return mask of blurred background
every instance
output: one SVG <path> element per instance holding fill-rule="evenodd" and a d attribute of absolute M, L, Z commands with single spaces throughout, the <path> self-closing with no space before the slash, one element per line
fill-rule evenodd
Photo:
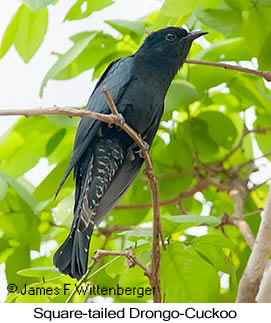
<path fill-rule="evenodd" d="M 246 192 L 242 204 L 242 214 L 252 233 L 256 237 L 261 219 L 260 214 L 265 204 L 271 170 L 270 162 L 271 150 L 271 85 L 257 76 L 213 67 L 185 64 L 172 83 L 165 101 L 165 113 L 151 151 L 156 173 L 159 179 L 160 199 L 166 201 L 161 209 L 163 227 L 169 250 L 162 255 L 161 274 L 162 289 L 167 295 L 166 302 L 234 302 L 239 283 L 252 248 L 236 226 L 223 224 L 222 218 L 235 216 L 235 203 L 230 193 L 240 187 Z M 81 107 L 85 105 L 100 75 L 112 60 L 134 53 L 146 36 L 144 29 L 156 30 L 170 25 L 183 26 L 190 30 L 207 30 L 209 34 L 195 41 L 188 56 L 193 59 L 228 63 L 260 70 L 271 70 L 271 1 L 267 0 L 167 0 L 163 1 L 153 0 L 100 0 L 54 1 L 12 0 L 0 4 L 0 108 L 33 108 L 58 106 L 65 107 Z M 67 299 L 63 296 L 33 298 L 29 295 L 7 294 L 7 283 L 16 283 L 19 287 L 42 286 L 44 278 L 48 287 L 63 289 L 63 283 L 72 283 L 72 279 L 59 275 L 52 265 L 52 255 L 67 235 L 72 216 L 74 185 L 71 176 L 55 201 L 54 195 L 69 160 L 78 119 L 61 116 L 46 116 L 26 118 L 0 116 L 0 300 L 10 302 L 62 302 Z M 92 239 L 90 255 L 97 249 L 122 250 L 133 245 L 140 260 L 148 267 L 150 263 L 152 213 L 149 186 L 141 173 L 122 201 L 120 207 L 113 210 L 102 225 L 108 228 L 120 223 L 128 228 L 123 232 L 113 232 L 109 238 L 97 231 Z M 148 286 L 148 282 L 138 267 L 129 270 L 123 259 L 108 259 L 96 264 L 90 283 L 106 286 L 120 284 L 128 286 Z M 72 301 L 85 302 L 150 302 L 152 297 L 106 297 L 90 298 L 76 295 Z M 209 183 L 204 189 L 197 189 L 197 185 L 203 179 Z M 139 226 L 140 230 L 128 230 L 129 226 Z M 193 192 L 186 198 L 182 198 L 182 193 Z M 128 208 L 146 203 L 147 207 Z"/>

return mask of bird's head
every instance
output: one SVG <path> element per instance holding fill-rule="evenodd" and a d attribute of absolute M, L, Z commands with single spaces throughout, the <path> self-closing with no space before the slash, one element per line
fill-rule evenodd
<path fill-rule="evenodd" d="M 203 35 L 207 34 L 207 32 L 201 31 L 197 31 L 189 32 L 182 28 L 178 27 L 168 27 L 159 30 L 155 32 L 151 32 L 137 52 L 136 55 L 141 57 L 147 62 L 161 68 L 163 67 L 168 68 L 172 67 L 176 68 L 176 72 L 183 64 L 187 56 L 193 41 L 197 38 Z"/>

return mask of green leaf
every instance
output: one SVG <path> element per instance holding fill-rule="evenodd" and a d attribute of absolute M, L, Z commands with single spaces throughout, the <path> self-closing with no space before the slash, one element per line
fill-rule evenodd
<path fill-rule="evenodd" d="M 232 9 L 236 10 L 243 11 L 249 8 L 250 4 L 251 4 L 251 0 L 225 0 L 225 1 Z"/>
<path fill-rule="evenodd" d="M 21 13 L 22 9 L 20 7 L 19 9 L 14 16 L 8 26 L 4 34 L 1 45 L 0 50 L 0 58 L 4 57 L 5 55 L 8 51 L 13 43 L 16 36 L 17 31 L 20 20 Z"/>
<path fill-rule="evenodd" d="M 216 8 L 221 2 L 221 0 L 201 0 L 201 4 L 203 8 L 203 9 L 212 8 Z"/>
<path fill-rule="evenodd" d="M 16 35 L 14 39 L 14 44 L 16 49 L 26 64 L 28 63 L 40 46 L 47 31 L 48 21 L 48 14 L 47 9 L 41 9 L 40 11 L 36 12 L 31 11 L 29 8 L 23 5 L 19 9 L 19 18 L 17 26 L 17 30 Z"/>
<path fill-rule="evenodd" d="M 0 152 L 3 152 L 3 156 L 2 169 L 7 173 L 15 177 L 21 176 L 30 169 L 34 167 L 42 157 L 45 157 L 45 150 L 46 144 L 54 131 L 60 128 L 56 126 L 45 117 L 41 116 L 37 116 L 28 119 L 22 118 L 19 119 L 10 133 L 0 147 Z M 2 154 L 1 153 L 0 159 L 1 161 Z"/>
<path fill-rule="evenodd" d="M 169 16 L 179 16 L 180 14 L 183 16 L 190 13 L 191 12 L 198 6 L 199 2 L 199 0 L 192 0 L 188 1 L 184 0 L 165 0 L 165 1 L 161 9 L 161 12 L 166 15 Z"/>
<path fill-rule="evenodd" d="M 270 110 L 271 97 L 267 95 L 262 95 L 267 93 L 262 90 L 260 85 L 260 81 L 257 77 L 251 76 L 236 75 L 236 77 L 228 82 L 228 86 L 233 94 L 237 97 L 239 97 L 241 102 L 244 102 L 248 107 L 252 105 L 261 107 L 268 111 Z"/>
<path fill-rule="evenodd" d="M 208 9 L 204 10 L 199 8 L 196 12 L 196 16 L 201 22 L 203 24 L 207 26 L 216 31 L 223 33 L 227 37 L 231 37 L 240 33 L 242 20 L 241 19 L 241 15 L 239 12 L 232 10 L 212 9 Z"/>
<path fill-rule="evenodd" d="M 69 227 L 71 226 L 73 217 L 73 210 L 74 198 L 74 194 L 72 193 L 61 200 L 59 204 L 56 206 L 55 210 L 54 215 L 57 221 L 62 225 Z"/>
<path fill-rule="evenodd" d="M 152 147 L 152 157 L 154 161 L 154 167 L 160 163 L 167 165 L 171 168 L 175 169 L 176 168 L 193 168 L 193 153 L 187 143 L 179 135 L 177 139 L 173 134 L 170 138 L 170 142 L 167 146 L 164 141 L 158 136 L 156 136 L 154 143 Z M 182 177 L 177 179 L 180 181 Z M 176 130 L 178 131 L 179 126 Z"/>
<path fill-rule="evenodd" d="M 0 178 L 10 185 L 22 199 L 22 200 L 26 202 L 32 210 L 34 210 L 36 203 L 35 199 L 33 197 L 27 189 L 27 188 L 20 183 L 4 172 L 0 170 Z"/>
<path fill-rule="evenodd" d="M 165 111 L 169 111 L 180 106 L 186 106 L 192 103 L 198 99 L 198 93 L 194 85 L 184 80 L 176 80 L 171 83 L 165 99 Z"/>
<path fill-rule="evenodd" d="M 97 32 L 92 32 L 88 33 L 85 33 L 79 40 L 75 42 L 74 46 L 64 54 L 58 58 L 58 60 L 50 69 L 47 73 L 42 82 L 41 88 L 40 91 L 40 95 L 42 98 L 44 88 L 49 80 L 52 79 L 65 68 L 77 57 L 78 57 L 87 46 L 91 40 L 95 37 L 96 33 Z"/>
<path fill-rule="evenodd" d="M 207 224 L 215 226 L 218 226 L 221 222 L 221 220 L 219 218 L 211 216 L 207 216 L 191 215 L 181 215 L 177 216 L 162 216 L 163 219 L 166 219 L 175 223 L 186 223 L 203 224 Z"/>
<path fill-rule="evenodd" d="M 101 10 L 106 7 L 111 5 L 114 2 L 111 0 L 98 0 L 100 1 L 94 0 L 78 0 L 71 8 L 67 14 L 65 18 L 65 20 L 76 20 L 85 18 L 91 15 L 93 12 Z"/>
<path fill-rule="evenodd" d="M 16 298 L 15 303 L 48 303 L 49 301 L 49 299 L 47 295 L 34 295 L 24 294 L 26 295 L 21 294 Z M 33 292 L 34 294 L 34 291 Z"/>
<path fill-rule="evenodd" d="M 113 28 L 120 32 L 120 33 L 124 35 L 129 34 L 136 38 L 140 37 L 144 35 L 144 26 L 143 22 L 139 21 L 118 20 L 106 20 L 105 22 Z"/>
<path fill-rule="evenodd" d="M 80 118 L 79 117 L 75 117 L 69 118 L 68 116 L 62 115 L 49 115 L 45 117 L 57 125 L 61 126 L 62 127 L 76 127 L 78 124 L 80 120 Z"/>
<path fill-rule="evenodd" d="M 8 284 L 9 283 L 14 283 L 17 287 L 19 292 L 24 286 L 24 284 L 28 284 L 28 283 L 33 281 L 32 279 L 28 278 L 24 278 L 18 275 L 17 271 L 23 268 L 31 266 L 30 265 L 30 249 L 24 246 L 20 246 L 16 248 L 15 248 L 13 253 L 7 260 L 5 266 L 5 271 Z"/>
<path fill-rule="evenodd" d="M 211 302 L 217 298 L 219 291 L 219 277 L 214 267 L 207 262 L 201 257 L 195 251 L 192 247 L 185 247 L 182 243 L 178 242 L 169 244 L 166 251 L 162 251 L 161 264 L 161 285 L 162 291 L 166 293 L 166 302 L 183 302 L 187 303 L 192 302 Z"/>
<path fill-rule="evenodd" d="M 230 113 L 234 112 L 239 112 L 243 111 L 243 107 L 242 107 L 240 102 L 237 97 L 230 93 L 226 94 L 219 91 L 218 92 L 212 93 L 211 96 L 212 103 L 215 105 L 222 106 L 226 107 L 227 112 L 231 112 Z M 232 113 L 231 118 L 233 115 Z"/>
<path fill-rule="evenodd" d="M 243 28 L 244 32 L 244 36 L 246 43 L 246 45 L 251 55 L 258 57 L 271 30 L 271 26 L 269 22 L 271 14 L 271 8 L 253 7 L 249 10 L 243 13 L 243 22 L 244 26 Z"/>
<path fill-rule="evenodd" d="M 28 277 L 46 278 L 56 276 L 56 274 L 59 275 L 59 270 L 54 267 L 34 267 L 36 268 L 32 268 L 22 269 L 18 271 L 17 270 L 17 274 L 21 276 Z"/>
<path fill-rule="evenodd" d="M 221 61 L 232 61 L 249 60 L 253 57 L 247 52 L 246 44 L 243 37 L 237 37 L 239 38 L 234 38 L 219 42 L 199 52 L 194 58 L 200 60 Z"/>
<path fill-rule="evenodd" d="M 62 178 L 63 178 L 64 174 L 70 160 L 66 158 L 57 165 L 48 175 L 36 188 L 34 192 L 34 194 L 35 198 L 39 201 L 44 201 L 49 199 L 53 199 L 56 191 Z M 73 176 L 69 176 L 65 183 L 64 182 L 63 188 L 69 186 L 73 188 L 74 187 L 74 183 L 72 177 Z M 47 188 L 50 187 L 50 189 Z"/>
<path fill-rule="evenodd" d="M 208 246 L 215 246 L 221 248 L 235 249 L 236 247 L 234 243 L 228 238 L 225 236 L 221 234 L 209 234 L 203 236 L 194 238 L 192 242 L 193 247 L 196 247 L 201 246 L 202 248 L 204 245 L 207 250 L 208 248 Z"/>
<path fill-rule="evenodd" d="M 229 274 L 234 276 L 235 271 L 233 266 L 230 262 L 228 258 L 223 251 L 224 248 L 234 249 L 235 247 L 233 243 L 227 238 L 221 235 L 215 235 L 209 234 L 204 236 L 195 238 L 193 239 L 192 244 L 193 248 L 205 259 L 206 259 L 218 270 Z"/>
<path fill-rule="evenodd" d="M 66 129 L 65 128 L 61 128 L 63 129 L 58 130 L 49 140 L 46 146 L 46 155 L 49 156 L 53 152 L 63 139 L 66 133 Z"/>
<path fill-rule="evenodd" d="M 62 140 L 61 140 L 50 154 L 46 156 L 48 160 L 49 164 L 58 164 L 62 162 L 64 160 L 68 158 L 66 157 L 71 155 L 71 153 L 72 147 L 74 142 L 75 128 L 74 128 L 68 127 L 70 128 L 65 128 L 65 135 Z M 56 142 L 53 143 L 56 144 Z"/>
<path fill-rule="evenodd" d="M 54 78 L 56 80 L 60 80 L 69 79 L 74 77 L 86 70 L 88 70 L 92 68 L 96 68 L 104 58 L 111 54 L 115 53 L 117 42 L 117 40 L 110 35 L 102 32 L 98 32 L 96 36 L 91 40 L 86 48 L 67 66 L 57 74 Z M 75 35 L 70 39 L 75 42 L 79 41 L 83 36 L 83 35 L 88 33 L 83 33 Z M 94 80 L 94 74 L 93 77 Z"/>
<path fill-rule="evenodd" d="M 208 124 L 204 121 L 196 117 L 185 121 L 178 126 L 177 131 L 177 140 L 183 140 L 188 146 L 192 152 L 197 152 L 199 159 L 203 162 L 210 162 L 215 160 L 218 152 L 218 146 L 216 142 L 210 136 L 208 132 Z"/>
<path fill-rule="evenodd" d="M 270 61 L 271 53 L 271 31 L 265 40 L 261 49 L 258 60 L 260 70 L 271 70 L 271 59 Z"/>
<path fill-rule="evenodd" d="M 234 71 L 227 70 L 220 68 L 208 66 L 203 66 L 197 65 L 199 66 L 192 66 L 190 69 L 190 82 L 191 82 L 195 85 L 198 90 L 203 92 L 205 90 L 218 85 L 225 82 L 229 82 L 236 74 L 236 72 Z"/>
<path fill-rule="evenodd" d="M 271 152 L 271 148 L 270 144 L 271 140 L 271 131 L 269 131 L 263 134 L 255 133 L 255 138 L 259 147 L 263 154 L 267 154 Z M 257 118 L 253 124 L 254 128 L 269 128 L 271 123 L 271 115 L 266 113 L 267 114 L 257 114 Z M 271 157 L 268 157 L 269 161 Z"/>
<path fill-rule="evenodd" d="M 26 218 L 22 212 L 15 212 L 8 214 L 0 215 L 0 224 L 1 232 L 3 229 L 3 236 L 8 240 L 15 240 L 24 244 L 27 244 L 29 241 L 29 235 L 27 225 Z"/>
<path fill-rule="evenodd" d="M 123 231 L 117 234 L 120 236 L 124 236 L 129 240 L 133 241 L 137 241 L 141 239 L 151 239 L 152 235 L 152 228 L 144 228 L 140 229 L 134 230 Z"/>
<path fill-rule="evenodd" d="M 219 145 L 225 147 L 225 148 L 230 149 L 233 145 L 237 136 L 237 131 L 233 123 L 230 118 L 226 115 L 220 112 L 216 111 L 207 111 L 200 113 L 197 117 L 200 119 L 205 121 L 208 125 L 208 133 L 213 140 Z"/>
<path fill-rule="evenodd" d="M 56 0 L 20 0 L 33 11 L 39 11 L 39 10 L 47 7 L 47 6 L 56 2 Z"/>
<path fill-rule="evenodd" d="M 256 6 L 267 7 L 271 7 L 271 0 L 256 0 Z"/>
<path fill-rule="evenodd" d="M 6 160 L 8 160 L 14 153 L 17 149 L 19 147 L 23 144 L 24 140 L 21 135 L 17 133 L 18 132 L 12 130 L 1 138 L 3 140 L 0 140 L 0 159 L 1 161 Z"/>
<path fill-rule="evenodd" d="M 190 227 L 196 226 L 202 224 L 206 224 L 216 226 L 220 224 L 222 222 L 216 217 L 210 216 L 188 215 L 180 215 L 178 216 L 174 215 L 172 216 L 162 216 L 161 219 L 162 217 L 163 230 L 165 231 L 165 235 L 168 236 L 176 232 L 179 232 L 184 230 Z"/>
<path fill-rule="evenodd" d="M 8 190 L 8 186 L 6 181 L 2 178 L 0 176 L 0 200 L 3 200 L 6 196 Z"/>

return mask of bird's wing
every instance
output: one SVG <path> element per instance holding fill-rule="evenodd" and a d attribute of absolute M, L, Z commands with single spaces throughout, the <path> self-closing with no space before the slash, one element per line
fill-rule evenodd
<path fill-rule="evenodd" d="M 105 114 L 109 114 L 110 112 L 106 98 L 102 90 L 102 86 L 105 85 L 116 105 L 124 93 L 126 88 L 133 78 L 133 56 L 129 56 L 111 63 L 107 68 L 99 80 L 92 94 L 89 99 L 86 109 L 91 111 Z M 82 118 L 78 126 L 75 138 L 73 152 L 70 162 L 56 193 L 56 197 L 61 188 L 72 169 L 77 163 L 90 144 L 98 129 L 102 121 L 86 118 Z"/>
<path fill-rule="evenodd" d="M 100 203 L 94 220 L 95 224 L 99 224 L 114 207 L 127 191 L 133 182 L 139 171 L 143 163 L 144 159 L 138 156 L 138 153 L 132 163 L 126 159 L 116 174 L 115 178 L 109 186 L 104 195 Z"/>
<path fill-rule="evenodd" d="M 138 147 L 136 147 L 130 152 L 135 155 L 133 160 L 129 160 L 128 154 L 125 160 L 122 165 L 119 169 L 116 175 L 106 191 L 98 207 L 94 222 L 98 225 L 105 217 L 118 202 L 123 196 L 129 188 L 133 182 L 139 171 L 142 165 L 144 160 L 136 151 L 138 151 Z M 163 112 L 165 106 L 162 106 L 157 115 L 155 115 L 152 121 L 149 126 L 142 135 L 145 141 L 151 146 L 153 140 L 156 133 L 158 129 Z"/>

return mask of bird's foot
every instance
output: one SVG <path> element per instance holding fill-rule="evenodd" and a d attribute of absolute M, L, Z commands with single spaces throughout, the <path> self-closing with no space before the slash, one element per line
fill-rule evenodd
<path fill-rule="evenodd" d="M 143 141 L 142 140 L 144 147 L 143 147 L 139 150 L 135 152 L 138 153 L 141 158 L 144 158 L 144 152 L 149 150 L 150 146 L 147 142 Z"/>
<path fill-rule="evenodd" d="M 125 122 L 125 120 L 122 114 L 118 113 L 119 121 L 120 125 L 123 125 Z"/>
<path fill-rule="evenodd" d="M 126 124 L 125 123 L 125 120 L 122 114 L 120 113 L 115 114 L 113 115 L 115 119 L 117 124 L 122 125 Z"/>
<path fill-rule="evenodd" d="M 114 120 L 114 122 L 112 124 L 108 123 L 108 127 L 111 128 L 115 125 L 121 126 L 125 124 L 125 120 L 122 114 L 118 113 L 116 114 L 111 114 L 111 115 Z"/>

